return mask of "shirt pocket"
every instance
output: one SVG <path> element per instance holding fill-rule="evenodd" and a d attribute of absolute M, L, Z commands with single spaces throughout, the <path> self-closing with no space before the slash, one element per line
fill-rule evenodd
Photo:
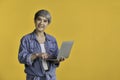
<path fill-rule="evenodd" d="M 50 41 L 48 44 L 49 51 L 54 52 L 56 48 L 55 47 L 55 42 Z"/>
<path fill-rule="evenodd" d="M 36 42 L 32 40 L 29 42 L 29 52 L 32 53 L 36 53 L 40 52 L 40 47 L 37 42 Z"/>
<path fill-rule="evenodd" d="M 29 51 L 31 53 L 37 53 L 38 51 L 37 47 L 33 47 L 35 48 L 30 48 Z"/>

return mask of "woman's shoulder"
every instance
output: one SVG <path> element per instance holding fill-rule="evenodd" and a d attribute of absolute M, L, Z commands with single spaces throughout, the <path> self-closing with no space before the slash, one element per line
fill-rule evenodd
<path fill-rule="evenodd" d="M 47 34 L 46 35 L 47 39 L 54 41 L 56 41 L 56 39 L 53 35 Z"/>
<path fill-rule="evenodd" d="M 30 38 L 32 34 L 33 33 L 30 33 L 23 35 L 21 39 L 22 40 L 30 39 Z"/>

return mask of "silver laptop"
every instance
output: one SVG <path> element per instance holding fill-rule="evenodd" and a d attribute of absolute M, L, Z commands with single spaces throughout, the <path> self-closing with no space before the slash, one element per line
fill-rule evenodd
<path fill-rule="evenodd" d="M 58 61 L 62 56 L 64 58 L 68 58 L 70 54 L 71 48 L 72 50 L 73 42 L 74 41 L 64 41 L 64 43 L 63 41 L 59 51 L 58 55 L 56 59 L 46 59 L 49 61 Z"/>

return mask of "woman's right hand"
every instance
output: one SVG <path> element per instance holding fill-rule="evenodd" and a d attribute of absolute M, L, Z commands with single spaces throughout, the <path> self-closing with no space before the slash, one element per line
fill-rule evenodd
<path fill-rule="evenodd" d="M 32 62 L 34 60 L 38 57 L 37 54 L 32 54 L 31 57 Z"/>
<path fill-rule="evenodd" d="M 35 53 L 31 55 L 31 59 L 32 61 L 36 59 L 37 58 L 47 59 L 49 56 L 47 53 Z"/>
<path fill-rule="evenodd" d="M 46 59 L 50 56 L 46 53 L 36 53 L 36 56 L 43 59 Z"/>

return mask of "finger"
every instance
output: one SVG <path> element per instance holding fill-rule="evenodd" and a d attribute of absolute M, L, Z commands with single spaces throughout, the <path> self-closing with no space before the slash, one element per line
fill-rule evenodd
<path fill-rule="evenodd" d="M 48 57 L 49 56 L 45 54 L 44 57 L 44 59 L 47 59 Z"/>
<path fill-rule="evenodd" d="M 62 57 L 61 56 L 60 61 L 64 61 L 65 59 L 66 58 Z"/>
<path fill-rule="evenodd" d="M 44 55 L 42 55 L 42 59 L 44 59 Z"/>
<path fill-rule="evenodd" d="M 38 57 L 39 57 L 39 54 L 38 53 L 34 54 Z"/>
<path fill-rule="evenodd" d="M 48 55 L 45 55 L 45 59 L 49 58 L 48 57 Z"/>

